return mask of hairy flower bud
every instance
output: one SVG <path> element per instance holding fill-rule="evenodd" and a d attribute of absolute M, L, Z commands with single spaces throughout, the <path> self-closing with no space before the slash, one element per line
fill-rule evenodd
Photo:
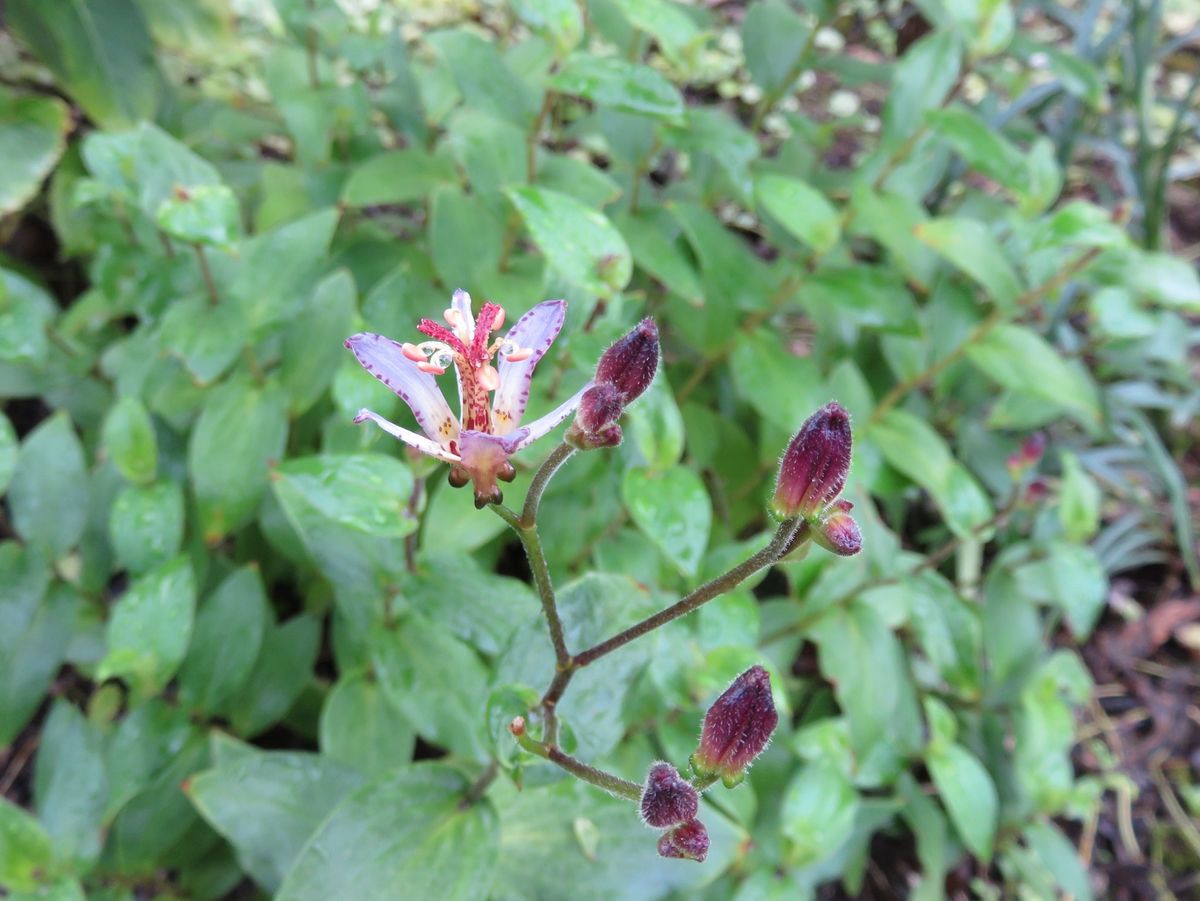
<path fill-rule="evenodd" d="M 653 319 L 646 317 L 632 330 L 609 347 L 600 358 L 595 375 L 595 382 L 611 384 L 620 392 L 626 405 L 642 394 L 652 382 L 658 366 L 660 351 L 658 331 Z"/>
<path fill-rule="evenodd" d="M 669 827 L 694 819 L 698 810 L 699 796 L 695 788 L 678 773 L 674 766 L 665 762 L 657 762 L 650 767 L 640 803 L 642 816 L 647 825 L 657 828 Z"/>
<path fill-rule="evenodd" d="M 575 420 L 585 431 L 593 433 L 614 422 L 620 417 L 624 406 L 623 396 L 617 387 L 609 383 L 598 383 L 589 388 L 582 396 Z"/>
<path fill-rule="evenodd" d="M 772 505 L 776 514 L 785 519 L 796 517 L 813 518 L 835 499 L 844 488 L 851 458 L 852 438 L 849 413 L 839 404 L 832 401 L 812 415 L 803 425 L 789 445 L 782 458 Z"/>
<path fill-rule="evenodd" d="M 709 838 L 705 827 L 698 819 L 691 819 L 666 833 L 658 840 L 658 854 L 665 858 L 689 859 L 699 862 L 705 861 L 709 848 Z"/>
<path fill-rule="evenodd" d="M 720 777 L 728 788 L 741 782 L 748 766 L 765 748 L 778 722 L 778 716 L 772 696 L 769 673 L 757 664 L 741 674 L 713 704 L 705 715 L 699 747 L 692 755 L 690 761 L 693 770 L 701 777 Z"/>
<path fill-rule="evenodd" d="M 812 530 L 812 538 L 821 547 L 840 556 L 853 556 L 862 550 L 862 533 L 857 523 L 848 511 L 851 505 L 845 502 L 837 502 Z"/>

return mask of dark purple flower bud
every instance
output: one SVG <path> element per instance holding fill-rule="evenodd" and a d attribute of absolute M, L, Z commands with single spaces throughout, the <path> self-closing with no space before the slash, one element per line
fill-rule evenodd
<path fill-rule="evenodd" d="M 1020 452 L 1021 459 L 1028 466 L 1036 465 L 1041 460 L 1046 448 L 1046 438 L 1043 432 L 1035 432 L 1023 442 Z"/>
<path fill-rule="evenodd" d="M 690 758 L 692 769 L 701 777 L 720 777 L 728 788 L 741 782 L 748 766 L 765 748 L 778 722 L 778 716 L 772 696 L 769 673 L 762 667 L 756 665 L 740 675 L 709 709 L 705 715 L 699 747 Z"/>
<path fill-rule="evenodd" d="M 699 820 L 693 819 L 676 827 L 663 835 L 658 841 L 658 853 L 665 858 L 689 859 L 699 862 L 705 861 L 709 848 L 709 838 L 705 827 Z"/>
<path fill-rule="evenodd" d="M 642 816 L 647 825 L 658 829 L 677 825 L 693 819 L 698 811 L 699 795 L 695 788 L 683 778 L 670 763 L 658 762 L 650 767 L 640 804 Z"/>
<path fill-rule="evenodd" d="M 824 549 L 840 556 L 853 556 L 862 550 L 862 538 L 861 531 L 857 523 L 847 510 L 838 505 L 828 512 L 814 528 L 812 534 L 813 540 Z"/>
<path fill-rule="evenodd" d="M 582 396 L 576 416 L 576 421 L 585 432 L 594 433 L 618 420 L 624 407 L 623 395 L 617 387 L 609 383 L 602 382 L 592 386 Z"/>
<path fill-rule="evenodd" d="M 789 445 L 782 458 L 772 505 L 777 515 L 786 519 L 799 516 L 810 520 L 837 498 L 844 487 L 851 460 L 852 437 L 849 414 L 839 403 L 831 402 L 819 410 L 806 421 Z"/>
<path fill-rule="evenodd" d="M 620 392 L 626 405 L 642 394 L 650 385 L 656 372 L 660 353 L 659 336 L 653 319 L 645 318 L 632 330 L 609 347 L 600 358 L 595 375 L 596 383 L 610 383 Z"/>

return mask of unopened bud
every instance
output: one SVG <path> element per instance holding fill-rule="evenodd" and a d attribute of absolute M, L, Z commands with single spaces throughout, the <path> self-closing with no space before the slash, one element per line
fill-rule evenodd
<path fill-rule="evenodd" d="M 699 820 L 693 819 L 676 827 L 663 835 L 658 841 L 658 854 L 665 858 L 687 859 L 702 862 L 706 859 L 709 848 L 709 838 L 705 827 Z"/>
<path fill-rule="evenodd" d="M 658 331 L 653 319 L 645 318 L 632 330 L 609 347 L 600 358 L 595 375 L 595 382 L 612 384 L 621 394 L 625 405 L 644 393 L 653 380 L 658 366 L 660 351 Z"/>
<path fill-rule="evenodd" d="M 673 765 L 663 762 L 657 762 L 650 767 L 640 804 L 642 816 L 647 825 L 656 828 L 663 828 L 677 825 L 693 819 L 698 811 L 699 795 L 695 788 L 678 773 Z"/>
<path fill-rule="evenodd" d="M 1033 468 L 1040 462 L 1046 447 L 1046 439 L 1044 433 L 1036 432 L 1025 439 L 1020 448 L 1017 452 L 1009 456 L 1007 463 L 1010 473 L 1014 479 L 1019 479 L 1025 471 Z"/>
<path fill-rule="evenodd" d="M 850 505 L 839 502 L 814 527 L 812 533 L 813 540 L 824 549 L 840 556 L 853 556 L 862 550 L 862 535 L 858 524 L 848 511 Z"/>
<path fill-rule="evenodd" d="M 690 760 L 693 769 L 701 778 L 720 777 L 728 788 L 741 782 L 748 766 L 765 748 L 778 722 L 778 716 L 772 695 L 769 675 L 763 667 L 756 665 L 741 674 L 713 704 L 705 715 L 700 743 Z"/>
<path fill-rule="evenodd" d="M 524 735 L 526 728 L 526 722 L 523 716 L 515 716 L 509 725 L 509 731 L 514 737 L 518 737 Z"/>
<path fill-rule="evenodd" d="M 579 450 L 586 450 L 618 446 L 622 441 L 622 432 L 617 421 L 622 413 L 624 402 L 622 394 L 614 385 L 607 383 L 598 383 L 589 388 L 583 395 L 574 421 L 563 438 L 567 443 Z"/>
<path fill-rule="evenodd" d="M 831 402 L 819 410 L 806 421 L 789 445 L 782 458 L 772 505 L 775 513 L 786 520 L 798 516 L 811 519 L 837 498 L 845 485 L 851 458 L 852 437 L 849 414 L 839 403 Z"/>

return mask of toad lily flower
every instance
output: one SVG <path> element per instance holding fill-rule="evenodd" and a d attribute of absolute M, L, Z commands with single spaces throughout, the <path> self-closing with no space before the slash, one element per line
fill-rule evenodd
<path fill-rule="evenodd" d="M 507 458 L 562 423 L 574 412 L 590 383 L 550 413 L 523 427 L 519 424 L 527 404 L 533 371 L 558 334 L 564 322 L 566 303 L 562 300 L 545 301 L 532 308 L 500 339 L 490 340 L 491 333 L 502 328 L 506 312 L 497 304 L 485 302 L 476 318 L 472 318 L 471 297 L 458 289 L 443 316 L 447 326 L 424 318 L 416 328 L 431 339 L 418 344 L 400 343 L 374 333 L 359 333 L 344 341 L 363 367 L 407 403 L 425 435 L 401 427 L 363 408 L 353 421 L 359 423 L 370 420 L 395 437 L 426 454 L 451 464 L 450 482 L 458 488 L 472 480 L 477 508 L 503 499 L 495 480 L 511 481 L 516 472 Z M 435 378 L 453 365 L 456 372 L 462 421 L 451 412 Z"/>

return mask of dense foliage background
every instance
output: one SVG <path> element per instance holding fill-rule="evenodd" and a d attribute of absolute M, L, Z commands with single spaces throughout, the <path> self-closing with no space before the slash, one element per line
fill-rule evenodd
<path fill-rule="evenodd" d="M 994 0 L 674 2 L 667 0 L 515 0 L 511 3 L 343 0 L 8 0 L 0 103 L 0 789 L 0 893 L 18 897 L 281 897 L 794 898 L 817 892 L 924 898 L 1197 890 L 1196 681 L 1186 656 L 1197 651 L 1196 463 L 1198 182 L 1196 9 L 1182 0 Z M 575 754 L 639 781 L 653 759 L 685 763 L 705 707 L 736 673 L 759 661 L 772 671 L 783 716 L 773 746 L 744 785 L 705 800 L 713 851 L 705 865 L 659 859 L 632 806 L 518 756 L 504 725 L 549 678 L 553 662 L 523 559 L 500 520 L 377 430 L 350 424 L 360 406 L 407 418 L 401 403 L 359 368 L 340 341 L 362 327 L 412 341 L 417 318 L 438 315 L 457 286 L 506 305 L 512 318 L 547 296 L 569 299 L 568 324 L 533 382 L 535 414 L 578 388 L 606 344 L 645 314 L 660 322 L 665 371 L 627 416 L 623 447 L 574 458 L 544 502 L 546 548 L 576 644 L 619 630 L 762 544 L 777 455 L 807 414 L 834 397 L 856 416 L 851 488 L 866 550 L 848 561 L 817 550 L 582 672 L 561 708 Z M 493 759 L 502 771 L 477 804 L 459 802 Z M 519 502 L 542 444 L 525 451 L 508 500 Z"/>

